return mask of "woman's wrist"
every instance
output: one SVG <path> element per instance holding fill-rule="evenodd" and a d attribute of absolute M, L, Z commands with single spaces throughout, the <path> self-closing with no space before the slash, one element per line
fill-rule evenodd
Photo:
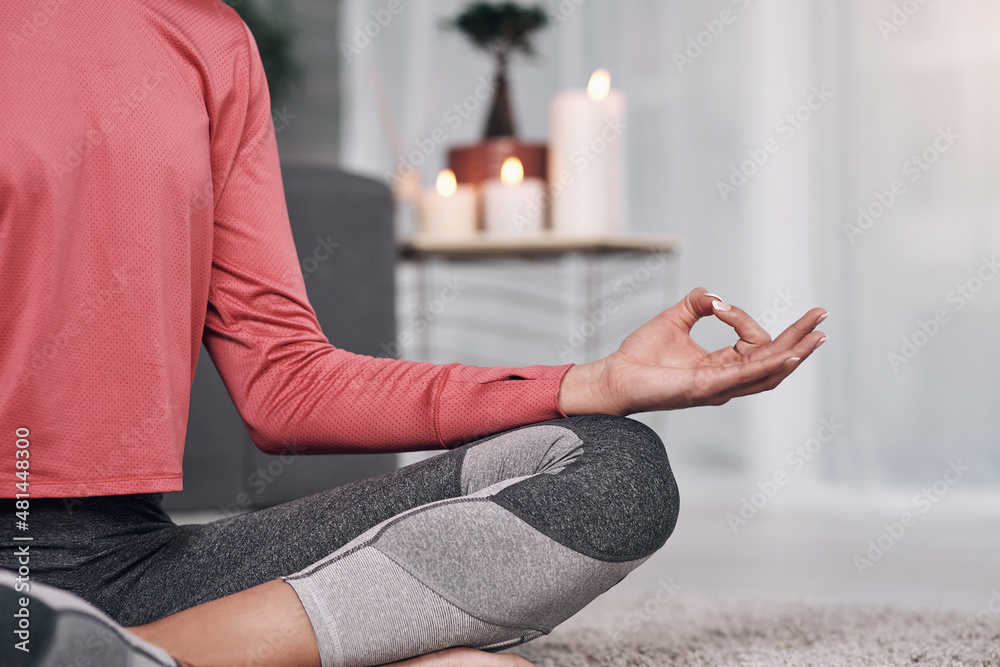
<path fill-rule="evenodd" d="M 599 361 L 571 366 L 563 376 L 559 391 L 558 398 L 559 409 L 568 416 L 595 414 L 614 414 L 600 391 L 600 381 L 605 359 Z"/>

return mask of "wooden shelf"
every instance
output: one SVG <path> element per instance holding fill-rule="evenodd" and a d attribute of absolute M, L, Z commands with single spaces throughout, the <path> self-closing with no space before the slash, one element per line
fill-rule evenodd
<path fill-rule="evenodd" d="M 482 235 L 462 238 L 421 235 L 400 239 L 397 244 L 401 256 L 408 259 L 418 259 L 431 256 L 446 257 L 510 257 L 544 255 L 560 255 L 572 253 L 605 254 L 658 252 L 672 254 L 679 250 L 680 242 L 676 237 L 645 235 L 627 235 L 574 237 L 548 233 L 536 236 L 512 237 L 507 238 Z"/>

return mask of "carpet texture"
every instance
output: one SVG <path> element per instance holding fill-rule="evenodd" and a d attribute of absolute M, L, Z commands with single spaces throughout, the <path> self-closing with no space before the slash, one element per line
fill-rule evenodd
<path fill-rule="evenodd" d="M 1000 615 L 983 613 L 983 618 L 950 613 L 849 606 L 820 606 L 797 603 L 729 601 L 678 594 L 661 583 L 661 588 L 636 597 L 601 597 L 548 635 L 504 652 L 520 655 L 540 667 L 665 666 L 738 665 L 742 667 L 770 665 L 858 665 L 974 665 L 978 667 L 1000 667 Z"/>

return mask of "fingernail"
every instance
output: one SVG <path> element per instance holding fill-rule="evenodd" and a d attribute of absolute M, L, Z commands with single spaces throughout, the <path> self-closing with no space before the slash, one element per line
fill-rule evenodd
<path fill-rule="evenodd" d="M 798 362 L 802 359 L 798 357 L 793 357 L 789 359 L 782 365 L 790 365 Z"/>
<path fill-rule="evenodd" d="M 823 338 L 819 339 L 819 341 L 815 344 L 814 349 L 814 350 L 821 346 L 828 338 L 829 337 L 824 336 Z"/>
<path fill-rule="evenodd" d="M 704 294 L 706 295 L 719 300 L 719 301 L 723 301 L 725 300 L 721 297 L 713 293 L 707 292 Z"/>
<path fill-rule="evenodd" d="M 822 322 L 829 316 L 829 312 L 827 312 L 818 318 L 817 323 L 818 324 Z"/>
<path fill-rule="evenodd" d="M 731 310 L 731 306 L 721 301 L 714 301 L 712 305 L 714 309 L 721 311 L 727 311 Z"/>

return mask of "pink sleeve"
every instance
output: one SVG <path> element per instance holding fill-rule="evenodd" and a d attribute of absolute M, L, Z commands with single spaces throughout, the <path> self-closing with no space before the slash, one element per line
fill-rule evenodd
<path fill-rule="evenodd" d="M 212 264 L 204 342 L 257 447 L 273 453 L 289 446 L 312 452 L 406 451 L 455 446 L 475 438 L 528 423 L 565 416 L 558 408 L 557 396 L 562 377 L 571 365 L 483 368 L 455 364 L 439 365 L 357 355 L 337 348 L 322 333 L 307 298 L 288 219 L 266 83 L 256 45 L 247 30 L 247 55 L 235 69 L 233 90 L 222 98 L 211 119 L 212 161 L 215 207 Z"/>

